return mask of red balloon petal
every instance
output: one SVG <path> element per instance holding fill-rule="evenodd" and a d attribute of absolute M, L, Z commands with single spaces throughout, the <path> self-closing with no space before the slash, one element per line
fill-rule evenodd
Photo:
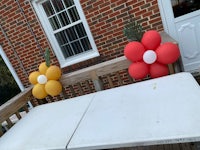
<path fill-rule="evenodd" d="M 137 42 L 133 41 L 135 42 L 130 42 L 126 45 L 124 50 L 124 54 L 126 57 L 128 59 L 133 62 L 139 61 L 142 60 L 144 52 L 145 52 L 144 46 L 139 42 Z"/>
<path fill-rule="evenodd" d="M 150 66 L 150 74 L 151 78 L 155 78 L 167 75 L 169 74 L 169 70 L 167 65 L 164 65 L 159 63 L 155 63 L 151 65 Z"/>
<path fill-rule="evenodd" d="M 161 37 L 159 33 L 155 30 L 152 30 L 145 32 L 142 38 L 141 42 L 144 46 L 146 50 L 155 50 L 160 45 L 161 41 Z"/>
<path fill-rule="evenodd" d="M 130 76 L 135 79 L 136 79 L 136 80 L 145 78 L 148 74 L 149 72 L 149 67 L 146 63 L 142 62 L 138 62 L 136 63 L 132 63 L 129 67 L 128 71 Z"/>
<path fill-rule="evenodd" d="M 179 49 L 177 45 L 173 43 L 168 42 L 163 44 L 156 50 L 157 56 L 157 61 L 164 64 L 169 64 L 173 63 L 179 58 L 180 54 L 180 53 Z"/>

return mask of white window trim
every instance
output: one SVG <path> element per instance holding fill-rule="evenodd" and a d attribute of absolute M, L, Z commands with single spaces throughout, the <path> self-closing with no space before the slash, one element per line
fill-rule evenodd
<path fill-rule="evenodd" d="M 93 49 L 92 51 L 84 52 L 84 54 L 77 55 L 69 58 L 65 59 L 54 35 L 51 27 L 47 20 L 45 12 L 43 10 L 41 3 L 45 1 L 46 0 L 32 0 L 32 4 L 39 19 L 47 36 L 47 37 L 50 42 L 56 56 L 60 64 L 61 68 L 63 68 L 80 62 L 96 57 L 100 55 L 98 51 L 92 35 L 91 33 L 85 17 L 79 0 L 75 0 L 74 2 L 76 6 L 79 13 L 79 15 L 84 26 L 88 37 L 90 42 Z"/>

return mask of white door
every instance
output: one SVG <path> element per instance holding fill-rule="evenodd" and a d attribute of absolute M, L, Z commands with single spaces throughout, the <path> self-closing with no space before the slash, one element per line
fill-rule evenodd
<path fill-rule="evenodd" d="M 161 15 L 164 27 L 165 32 L 166 32 L 176 40 L 179 44 L 183 66 L 184 71 L 193 72 L 193 73 L 198 71 L 200 67 L 200 0 L 158 0 Z"/>

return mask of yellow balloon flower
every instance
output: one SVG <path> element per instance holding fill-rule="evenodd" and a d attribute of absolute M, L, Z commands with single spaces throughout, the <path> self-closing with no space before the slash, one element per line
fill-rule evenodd
<path fill-rule="evenodd" d="M 44 62 L 39 65 L 39 71 L 35 71 L 30 74 L 29 77 L 29 82 L 34 85 L 33 90 L 32 88 L 32 93 L 34 97 L 38 99 L 42 99 L 46 97 L 47 95 L 54 96 L 59 95 L 62 90 L 62 86 L 60 82 L 58 80 L 60 79 L 61 75 L 61 69 L 57 66 L 53 65 L 49 67 L 48 66 L 47 67 L 45 62 Z"/>

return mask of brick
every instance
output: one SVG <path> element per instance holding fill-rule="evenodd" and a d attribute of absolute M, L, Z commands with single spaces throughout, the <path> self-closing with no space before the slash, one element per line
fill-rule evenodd
<path fill-rule="evenodd" d="M 123 55 L 123 51 L 124 47 L 128 42 L 122 31 L 124 26 L 126 22 L 130 20 L 130 15 L 134 17 L 135 20 L 142 24 L 144 29 L 148 30 L 153 28 L 160 31 L 164 29 L 163 28 L 159 12 L 157 0 L 147 0 L 143 1 L 139 0 L 127 0 L 125 4 L 124 0 L 80 0 L 85 15 L 100 54 L 100 57 L 89 60 L 62 69 L 69 72 L 90 66 L 100 62 L 109 60 Z M 29 28 L 25 19 L 16 2 L 12 0 L 0 0 L 0 14 L 1 24 L 18 55 L 27 72 L 29 73 L 38 69 L 38 63 L 44 61 L 39 48 Z M 22 7 L 32 29 L 40 45 L 43 50 L 47 47 L 52 48 L 40 24 L 37 19 L 33 10 L 30 5 L 27 1 L 20 0 L 20 4 Z M 13 51 L 6 38 L 0 30 L 0 42 L 4 50 L 14 67 L 19 77 L 24 85 L 26 86 L 30 85 L 27 78 L 24 73 L 23 69 L 19 66 L 19 62 Z M 59 63 L 55 55 L 51 52 L 52 63 L 57 64 Z M 124 76 L 124 80 L 123 82 L 127 83 L 128 81 L 127 74 L 126 76 L 123 72 L 121 76 Z M 118 85 L 116 76 L 113 75 L 114 84 Z M 83 82 L 81 85 L 86 93 L 88 92 Z M 77 86 L 75 86 L 77 95 L 78 93 L 79 95 Z"/>

